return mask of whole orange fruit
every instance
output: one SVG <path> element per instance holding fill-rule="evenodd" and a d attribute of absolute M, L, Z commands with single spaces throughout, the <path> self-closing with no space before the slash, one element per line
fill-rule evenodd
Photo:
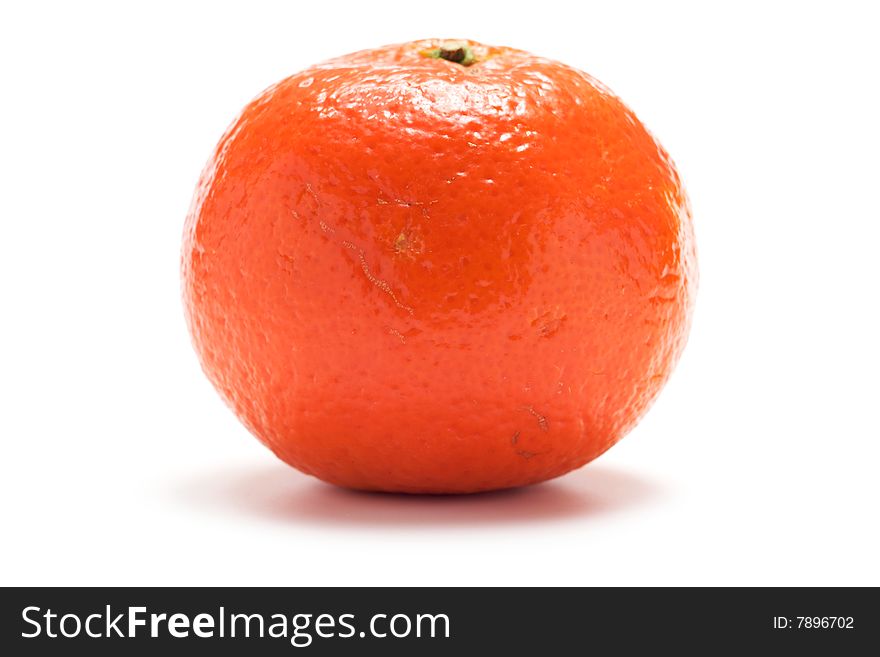
<path fill-rule="evenodd" d="M 579 70 L 517 50 L 465 42 L 425 40 L 355 53 L 314 66 L 273 85 L 247 106 L 225 135 L 203 173 L 186 223 L 182 268 L 187 321 L 205 372 L 250 431 L 288 464 L 329 482 L 358 489 L 442 493 L 471 492 L 530 484 L 561 475 L 594 459 L 632 428 L 663 386 L 685 343 L 698 278 L 688 201 L 671 159 L 628 108 L 603 85 Z"/>

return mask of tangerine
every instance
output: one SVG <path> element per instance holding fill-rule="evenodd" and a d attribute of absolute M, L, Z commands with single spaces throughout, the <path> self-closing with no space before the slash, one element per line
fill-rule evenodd
<path fill-rule="evenodd" d="M 634 427 L 664 385 L 686 342 L 697 281 L 696 255 L 688 200 L 672 160 L 636 117 L 607 87 L 577 69 L 518 50 L 463 41 L 424 40 L 359 52 L 313 66 L 270 87 L 246 107 L 221 140 L 200 179 L 186 223 L 181 261 L 186 318 L 204 371 L 247 428 L 283 460 L 306 473 L 348 488 L 417 493 L 463 493 L 526 485 L 558 476 L 591 461 Z"/>

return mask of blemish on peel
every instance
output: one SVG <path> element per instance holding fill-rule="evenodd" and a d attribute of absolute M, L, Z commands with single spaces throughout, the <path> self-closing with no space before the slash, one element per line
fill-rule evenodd
<path fill-rule="evenodd" d="M 398 338 L 401 342 L 401 343 L 406 344 L 406 338 L 404 334 L 393 328 L 389 328 L 389 333 L 394 336 Z"/>
<path fill-rule="evenodd" d="M 674 295 L 669 295 L 655 294 L 648 297 L 648 302 L 655 305 L 660 305 L 675 302 L 678 298 Z"/>
<path fill-rule="evenodd" d="M 368 265 L 364 251 L 349 241 L 346 240 L 341 243 L 345 248 L 357 252 L 362 270 L 364 274 L 370 282 L 382 291 L 390 296 L 396 305 L 411 315 L 415 313 L 412 308 L 402 303 L 397 297 L 390 284 L 386 281 L 375 276 Z"/>
<path fill-rule="evenodd" d="M 402 198 L 396 198 L 388 199 L 380 197 L 377 197 L 377 205 L 394 205 L 405 208 L 418 207 L 424 208 L 431 205 L 438 203 L 439 199 L 432 200 L 427 202 L 417 201 L 408 201 Z"/>
<path fill-rule="evenodd" d="M 546 417 L 540 413 L 532 406 L 528 406 L 523 408 L 534 416 L 537 420 L 540 429 L 545 432 L 549 431 L 549 423 Z"/>
<path fill-rule="evenodd" d="M 516 445 L 519 439 L 521 433 L 520 431 L 516 431 L 512 436 L 510 441 L 512 445 Z"/>
<path fill-rule="evenodd" d="M 316 193 L 312 187 L 310 183 L 306 183 L 305 186 L 306 191 L 313 197 L 316 202 L 318 201 L 318 198 Z"/>
<path fill-rule="evenodd" d="M 536 329 L 537 337 L 544 338 L 548 338 L 555 334 L 562 326 L 566 319 L 566 314 L 559 312 L 556 313 L 546 312 L 531 321 L 531 326 Z"/>

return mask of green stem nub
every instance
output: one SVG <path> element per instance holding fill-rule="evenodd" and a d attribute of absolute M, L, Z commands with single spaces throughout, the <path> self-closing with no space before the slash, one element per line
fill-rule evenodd
<path fill-rule="evenodd" d="M 472 50 L 469 45 L 463 43 L 461 44 L 449 44 L 445 47 L 441 47 L 425 51 L 423 54 L 428 57 L 438 58 L 442 59 L 465 66 L 470 66 L 476 62 L 476 58 Z"/>

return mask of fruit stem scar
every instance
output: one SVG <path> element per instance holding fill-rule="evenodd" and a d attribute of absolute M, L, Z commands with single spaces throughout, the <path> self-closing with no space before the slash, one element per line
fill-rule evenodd
<path fill-rule="evenodd" d="M 445 44 L 437 48 L 428 49 L 421 52 L 422 56 L 432 58 L 438 58 L 465 66 L 469 66 L 473 64 L 477 61 L 474 53 L 470 45 L 464 42 L 459 42 Z"/>

